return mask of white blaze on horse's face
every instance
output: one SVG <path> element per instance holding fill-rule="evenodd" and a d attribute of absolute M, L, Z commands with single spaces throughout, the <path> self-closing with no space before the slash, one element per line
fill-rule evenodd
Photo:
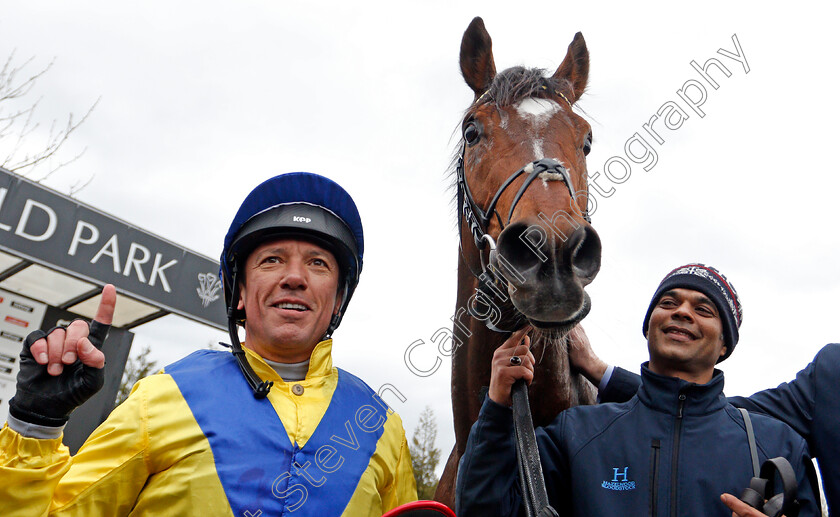
<path fill-rule="evenodd" d="M 548 99 L 527 98 L 519 102 L 515 107 L 516 111 L 526 124 L 530 125 L 531 129 L 530 133 L 535 160 L 543 158 L 543 140 L 540 136 L 550 120 L 561 108 L 558 103 Z"/>
<path fill-rule="evenodd" d="M 540 136 L 553 116 L 561 110 L 561 104 L 549 99 L 528 98 L 521 101 L 514 106 L 516 111 L 526 124 L 530 126 L 529 136 L 531 137 L 532 148 L 534 155 L 534 160 L 545 158 L 543 146 L 544 140 Z M 546 172 L 539 175 L 543 183 L 543 186 L 547 188 L 547 181 L 563 181 L 563 176 L 559 174 Z"/>

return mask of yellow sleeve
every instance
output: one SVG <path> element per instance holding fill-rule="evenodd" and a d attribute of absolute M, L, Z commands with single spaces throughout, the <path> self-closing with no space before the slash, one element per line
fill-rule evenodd
<path fill-rule="evenodd" d="M 5 426 L 0 434 L 0 516 L 39 516 L 50 515 L 63 516 L 128 515 L 148 477 L 144 456 L 147 440 L 144 397 L 135 389 L 131 397 L 113 411 L 107 420 L 96 429 L 75 456 L 71 457 L 67 448 L 61 444 L 61 439 L 41 440 L 24 437 Z"/>
<path fill-rule="evenodd" d="M 388 511 L 403 504 L 417 500 L 417 492 L 409 448 L 407 442 L 404 431 L 401 424 L 401 420 L 397 419 L 399 423 L 398 427 L 401 435 L 401 441 L 397 460 L 393 468 L 393 482 L 387 485 L 380 495 L 383 505 L 383 510 Z"/>
<path fill-rule="evenodd" d="M 359 481 L 356 491 L 342 513 L 342 517 L 378 517 L 396 507 L 418 499 L 408 446 L 400 417 L 392 411 L 386 420 L 383 434 L 378 441 L 376 449 L 367 468 Z"/>
<path fill-rule="evenodd" d="M 61 438 L 46 440 L 27 438 L 14 431 L 6 424 L 0 432 L 0 514 L 9 517 L 17 516 L 26 517 L 47 515 L 56 486 L 72 465 L 69 450 L 61 442 Z"/>
<path fill-rule="evenodd" d="M 394 507 L 417 500 L 417 491 L 410 453 L 410 451 L 404 432 L 403 434 L 400 455 L 396 470 L 394 488 L 395 486 L 395 502 Z"/>

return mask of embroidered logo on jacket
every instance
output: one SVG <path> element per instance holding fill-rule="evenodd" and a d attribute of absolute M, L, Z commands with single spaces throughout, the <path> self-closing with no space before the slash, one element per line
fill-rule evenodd
<path fill-rule="evenodd" d="M 614 467 L 613 470 L 613 479 L 610 481 L 603 481 L 601 486 L 606 489 L 620 491 L 632 490 L 636 488 L 636 482 L 628 479 L 628 469 L 630 468 L 625 466 L 623 469 Z"/>

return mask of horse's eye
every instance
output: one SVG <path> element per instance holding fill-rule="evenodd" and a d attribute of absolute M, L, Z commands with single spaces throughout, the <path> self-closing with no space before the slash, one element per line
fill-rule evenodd
<path fill-rule="evenodd" d="M 585 138 L 583 149 L 584 155 L 588 155 L 590 153 L 592 144 L 592 134 L 590 131 Z"/>
<path fill-rule="evenodd" d="M 472 146 L 477 143 L 480 137 L 480 130 L 476 122 L 469 122 L 464 128 L 463 133 L 464 139 L 467 144 Z"/>

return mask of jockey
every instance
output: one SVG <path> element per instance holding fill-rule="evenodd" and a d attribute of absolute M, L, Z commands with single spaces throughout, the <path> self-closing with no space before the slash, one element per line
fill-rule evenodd
<path fill-rule="evenodd" d="M 98 348 L 111 320 L 115 301 L 113 286 L 106 286 L 97 319 L 89 326 L 81 320 L 50 333 L 35 332 L 25 341 L 16 395 L 10 402 L 10 420 L 0 433 L 0 515 L 227 515 L 376 516 L 417 498 L 410 456 L 401 420 L 362 380 L 332 365 L 332 332 L 339 326 L 360 277 L 364 247 L 361 221 L 353 199 L 337 183 L 316 174 L 292 173 L 274 177 L 257 186 L 242 203 L 225 238 L 221 264 L 232 352 L 200 350 L 137 383 L 130 397 L 110 414 L 73 458 L 61 443 L 61 431 L 69 413 L 99 388 L 104 360 Z M 43 352 L 73 353 L 73 362 L 56 364 L 40 360 Z"/>

